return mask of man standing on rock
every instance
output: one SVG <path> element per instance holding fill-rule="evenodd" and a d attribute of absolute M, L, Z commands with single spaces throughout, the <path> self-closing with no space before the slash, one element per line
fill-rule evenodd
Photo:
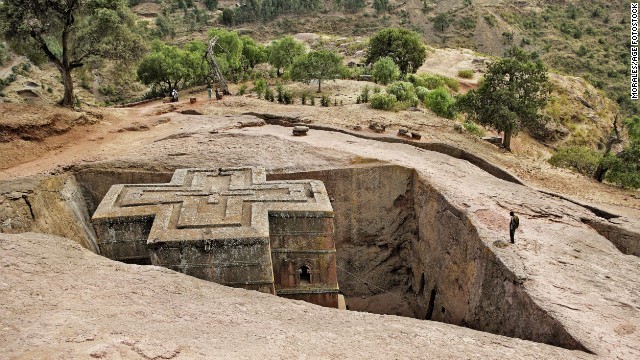
<path fill-rule="evenodd" d="M 518 216 L 515 215 L 513 211 L 511 211 L 510 214 L 511 217 L 509 226 L 510 232 L 510 239 L 512 244 L 514 244 L 514 237 L 516 229 L 519 227 L 519 220 Z"/>

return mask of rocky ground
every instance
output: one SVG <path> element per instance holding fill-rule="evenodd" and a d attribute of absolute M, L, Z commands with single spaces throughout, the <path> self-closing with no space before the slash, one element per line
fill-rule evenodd
<path fill-rule="evenodd" d="M 298 301 L 291 301 L 256 292 L 226 287 L 200 280 L 159 267 L 120 264 L 98 256 L 65 239 L 39 234 L 0 235 L 0 359 L 209 359 L 214 358 L 237 359 L 274 358 L 287 359 L 360 359 L 383 358 L 426 359 L 461 358 L 486 359 L 507 358 L 530 359 L 592 359 L 591 355 L 527 341 L 494 335 L 440 323 L 397 317 L 328 309 Z"/>

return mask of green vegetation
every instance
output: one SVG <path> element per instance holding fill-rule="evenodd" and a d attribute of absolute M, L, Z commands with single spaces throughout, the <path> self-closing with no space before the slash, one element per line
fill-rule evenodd
<path fill-rule="evenodd" d="M 567 168 L 571 168 L 589 177 L 593 176 L 595 171 L 602 159 L 602 154 L 597 151 L 584 146 L 571 146 L 567 147 L 561 148 L 549 159 L 549 163 L 555 166 Z"/>
<path fill-rule="evenodd" d="M 375 109 L 384 110 L 393 110 L 397 103 L 397 100 L 395 96 L 391 94 L 376 93 L 371 96 L 370 99 L 371 104 L 371 108 Z"/>
<path fill-rule="evenodd" d="M 4 64 L 8 59 L 9 55 L 4 43 L 2 42 L 0 42 L 0 65 L 4 65 Z"/>
<path fill-rule="evenodd" d="M 242 66 L 243 54 L 243 43 L 240 39 L 239 35 L 234 31 L 230 31 L 220 28 L 215 28 L 208 31 L 208 35 L 209 39 L 216 37 L 218 38 L 214 51 L 217 63 L 224 75 L 229 78 L 238 73 Z"/>
<path fill-rule="evenodd" d="M 92 57 L 111 58 L 119 61 L 132 63 L 145 53 L 143 35 L 144 31 L 140 29 L 135 17 L 128 7 L 128 1 L 122 0 L 105 1 L 95 0 L 53 0 L 47 1 L 9 0 L 0 4 L 0 10 L 8 38 L 20 41 L 30 39 L 36 48 L 45 54 L 47 60 L 53 63 L 59 71 L 64 85 L 64 96 L 61 102 L 64 106 L 72 107 L 75 105 L 72 75 L 72 70 L 81 67 Z"/>
<path fill-rule="evenodd" d="M 388 57 L 392 59 L 395 64 L 397 64 L 402 74 L 415 73 L 424 62 L 426 58 L 426 49 L 420 38 L 419 34 L 413 31 L 404 29 L 391 28 L 378 31 L 369 41 L 368 52 L 367 57 L 365 62 L 369 64 L 375 63 L 379 59 L 383 57 Z"/>
<path fill-rule="evenodd" d="M 399 78 L 400 74 L 399 68 L 390 57 L 382 57 L 375 62 L 373 66 L 372 75 L 375 82 L 380 83 L 385 85 L 390 83 L 394 81 Z"/>
<path fill-rule="evenodd" d="M 474 71 L 469 69 L 464 69 L 466 70 L 459 70 L 458 75 L 459 77 L 467 79 L 472 79 L 474 75 Z"/>
<path fill-rule="evenodd" d="M 463 124 L 464 129 L 468 131 L 469 133 L 474 135 L 478 137 L 482 137 L 485 136 L 485 131 L 479 126 L 475 123 L 471 121 L 465 121 Z"/>
<path fill-rule="evenodd" d="M 269 51 L 268 62 L 277 69 L 277 77 L 281 76 L 280 70 L 291 65 L 296 57 L 304 54 L 305 49 L 303 44 L 295 40 L 290 36 L 286 36 L 279 40 L 275 41 L 269 46 L 268 51 Z"/>
<path fill-rule="evenodd" d="M 406 102 L 410 106 L 417 106 L 418 101 L 413 84 L 409 82 L 399 81 L 393 83 L 387 87 L 386 92 L 391 95 L 394 95 L 398 102 Z"/>
<path fill-rule="evenodd" d="M 224 8 L 221 20 L 225 25 L 235 25 L 245 23 L 261 21 L 270 21 L 276 18 L 277 16 L 286 14 L 295 15 L 315 13 L 323 8 L 323 2 L 319 0 L 288 0 L 284 1 L 266 0 L 254 0 L 243 2 L 241 6 L 230 8 Z M 357 9 L 362 0 L 344 0 L 343 8 L 350 9 Z"/>
<path fill-rule="evenodd" d="M 510 138 L 523 128 L 529 128 L 533 129 L 545 123 L 546 119 L 539 111 L 544 107 L 547 102 L 549 91 L 546 68 L 537 56 L 525 52 L 517 48 L 513 48 L 506 52 L 506 57 L 492 63 L 488 67 L 487 73 L 484 80 L 479 87 L 458 98 L 458 108 L 467 113 L 469 119 L 475 122 L 492 127 L 500 132 L 504 132 L 503 146 L 510 151 Z"/>
<path fill-rule="evenodd" d="M 620 153 L 614 155 L 609 153 L 605 155 L 602 161 L 602 166 L 605 172 L 604 178 L 608 181 L 630 188 L 640 188 L 640 116 L 637 115 L 624 121 L 623 126 L 627 128 L 628 140 Z"/>
<path fill-rule="evenodd" d="M 438 115 L 449 119 L 453 119 L 456 114 L 454 108 L 455 101 L 446 88 L 442 87 L 439 87 L 426 94 L 424 102 L 425 106 L 429 108 L 433 111 Z"/>
<path fill-rule="evenodd" d="M 438 31 L 443 32 L 450 26 L 451 22 L 450 18 L 448 13 L 440 13 L 435 17 L 433 21 L 433 25 L 434 29 Z"/>
<path fill-rule="evenodd" d="M 157 86 L 166 85 L 163 90 L 170 93 L 173 89 L 178 89 L 180 84 L 204 82 L 203 81 L 208 71 L 207 63 L 202 61 L 204 53 L 204 43 L 192 42 L 183 50 L 173 46 L 169 46 L 157 40 L 152 45 L 151 52 L 144 57 L 138 67 L 137 74 L 141 82 L 147 85 Z"/>
<path fill-rule="evenodd" d="M 263 97 L 262 96 L 266 94 L 267 84 L 265 79 L 259 78 L 254 81 L 254 88 L 253 90 L 256 94 L 259 99 Z"/>
<path fill-rule="evenodd" d="M 436 88 L 445 86 L 454 91 L 458 91 L 459 85 L 457 80 L 439 75 L 426 73 L 419 74 L 412 74 L 407 76 L 407 80 L 412 83 L 416 86 L 420 86 L 432 90 Z"/>
<path fill-rule="evenodd" d="M 374 8 L 378 14 L 385 12 L 387 12 L 389 9 L 390 3 L 389 5 L 389 0 L 374 0 L 373 4 Z"/>
<path fill-rule="evenodd" d="M 301 81 L 308 84 L 313 80 L 318 80 L 318 92 L 321 92 L 321 84 L 323 80 L 334 80 L 340 76 L 340 72 L 342 65 L 342 57 L 336 53 L 325 50 L 319 50 L 310 52 L 297 58 L 292 65 L 291 70 L 291 78 L 296 81 Z"/>

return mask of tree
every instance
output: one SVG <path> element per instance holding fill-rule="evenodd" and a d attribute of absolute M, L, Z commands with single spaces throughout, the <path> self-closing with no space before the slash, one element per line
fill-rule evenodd
<path fill-rule="evenodd" d="M 399 78 L 400 72 L 399 68 L 393 61 L 390 57 L 383 57 L 374 62 L 372 73 L 373 79 L 377 82 L 385 85 L 390 83 Z"/>
<path fill-rule="evenodd" d="M 8 0 L 0 3 L 0 11 L 6 24 L 6 36 L 10 38 L 23 39 L 32 38 L 39 48 L 60 72 L 64 86 L 64 96 L 60 104 L 70 107 L 74 106 L 74 94 L 72 76 L 72 70 L 83 66 L 86 61 L 92 57 L 112 58 L 121 61 L 133 62 L 145 51 L 144 43 L 137 25 L 135 15 L 130 11 L 127 0 Z"/>
<path fill-rule="evenodd" d="M 366 1 L 364 0 L 340 0 L 340 3 L 346 12 L 354 13 L 361 10 L 362 9 L 366 6 Z"/>
<path fill-rule="evenodd" d="M 205 0 L 204 3 L 206 8 L 210 11 L 216 10 L 218 6 L 218 0 Z"/>
<path fill-rule="evenodd" d="M 303 54 L 304 54 L 305 48 L 303 44 L 295 40 L 290 36 L 286 36 L 281 39 L 273 42 L 268 49 L 269 53 L 268 62 L 277 69 L 277 77 L 281 75 L 280 69 L 288 66 L 292 64 L 295 58 Z"/>
<path fill-rule="evenodd" d="M 449 17 L 448 13 L 439 13 L 434 19 L 434 28 L 442 32 L 451 24 L 451 21 Z"/>
<path fill-rule="evenodd" d="M 389 0 L 374 0 L 373 4 L 375 9 L 377 13 L 380 13 L 388 11 L 389 7 Z"/>
<path fill-rule="evenodd" d="M 637 115 L 624 121 L 620 129 L 618 129 L 617 122 L 617 116 L 613 126 L 612 133 L 607 142 L 604 156 L 597 169 L 594 176 L 598 181 L 607 180 L 631 188 L 640 188 L 640 116 Z M 620 132 L 626 127 L 627 128 L 628 138 L 628 142 L 621 152 L 614 155 L 610 153 L 612 143 L 622 143 Z"/>
<path fill-rule="evenodd" d="M 231 76 L 233 72 L 240 70 L 242 66 L 242 52 L 243 44 L 236 31 L 230 31 L 219 28 L 215 28 L 210 30 L 208 34 L 210 39 L 217 35 L 218 39 L 216 46 L 216 61 L 220 67 L 222 72 L 227 76 Z"/>
<path fill-rule="evenodd" d="M 316 51 L 312 51 L 297 58 L 292 65 L 291 76 L 293 80 L 309 83 L 313 80 L 318 80 L 318 92 L 321 92 L 321 82 L 324 80 L 334 80 L 340 76 L 340 71 L 342 67 L 342 58 L 336 53 L 325 50 L 320 50 Z"/>
<path fill-rule="evenodd" d="M 506 51 L 506 57 L 492 63 L 488 66 L 487 73 L 484 80 L 478 88 L 470 91 L 466 94 L 458 97 L 458 108 L 462 111 L 467 113 L 469 119 L 475 122 L 492 127 L 500 132 L 504 132 L 503 147 L 510 151 L 510 144 L 511 136 L 516 134 L 522 128 L 534 129 L 546 123 L 546 118 L 538 112 L 548 102 L 549 86 L 546 68 L 535 53 L 529 54 L 518 48 L 514 47 Z"/>
<path fill-rule="evenodd" d="M 241 61 L 245 70 L 251 69 L 252 70 L 254 69 L 255 65 L 266 62 L 267 58 L 267 53 L 266 49 L 262 46 L 256 43 L 249 35 L 244 35 L 239 38 L 242 43 L 242 59 Z"/>
<path fill-rule="evenodd" d="M 366 63 L 370 64 L 374 63 L 379 59 L 386 56 L 392 59 L 398 66 L 402 74 L 415 73 L 424 62 L 426 57 L 426 49 L 416 32 L 404 29 L 391 28 L 378 31 L 369 41 L 368 52 Z"/>
<path fill-rule="evenodd" d="M 159 41 L 154 41 L 152 45 L 152 50 L 148 55 L 144 57 L 138 67 L 137 74 L 141 82 L 147 85 L 158 85 L 162 84 L 166 85 L 166 90 L 170 93 L 173 89 L 177 89 L 180 83 L 185 83 L 191 80 L 202 80 L 207 72 L 206 64 L 203 60 L 203 49 L 207 48 L 202 42 L 193 42 L 187 45 L 187 50 L 183 50 L 173 46 L 169 46 Z"/>

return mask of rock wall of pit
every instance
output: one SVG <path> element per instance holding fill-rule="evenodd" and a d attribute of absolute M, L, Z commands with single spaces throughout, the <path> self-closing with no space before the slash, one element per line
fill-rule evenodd
<path fill-rule="evenodd" d="M 294 179 L 313 178 L 323 181 L 331 198 L 335 213 L 338 280 L 348 308 L 352 310 L 407 316 L 438 321 L 465 326 L 484 331 L 546 343 L 571 349 L 586 349 L 570 335 L 560 323 L 537 305 L 527 292 L 521 281 L 502 263 L 480 238 L 474 225 L 464 212 L 454 207 L 436 190 L 413 170 L 398 166 L 376 166 L 290 174 L 273 174 L 270 179 Z"/>

